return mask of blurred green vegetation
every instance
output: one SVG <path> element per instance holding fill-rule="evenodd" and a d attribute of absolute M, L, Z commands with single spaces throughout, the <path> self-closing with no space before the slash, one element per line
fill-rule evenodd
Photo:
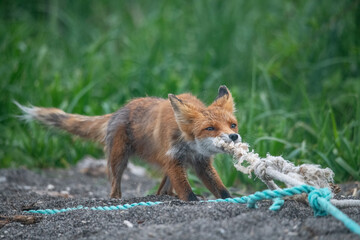
<path fill-rule="evenodd" d="M 0 4 L 0 168 L 25 166 L 30 168 L 69 167 L 87 154 L 102 158 L 103 154 L 100 147 L 57 131 L 45 129 L 36 123 L 24 123 L 15 117 L 19 112 L 12 100 L 37 106 L 57 107 L 69 112 L 90 115 L 99 115 L 112 112 L 134 97 L 149 96 L 167 97 L 168 93 L 191 92 L 208 104 L 215 98 L 219 85 L 226 84 L 235 96 L 241 137 L 263 156 L 268 152 L 274 155 L 281 155 L 297 164 L 304 163 L 313 163 L 333 169 L 336 174 L 336 181 L 360 180 L 360 1 L 307 0 L 271 1 L 254 0 L 198 1 L 140 1 L 92 0 L 86 1 L 52 0 L 19 1 L 3 0 Z M 254 181 L 235 171 L 228 156 L 218 156 L 215 163 L 226 185 L 254 184 Z M 198 181 L 191 176 L 192 183 Z"/>

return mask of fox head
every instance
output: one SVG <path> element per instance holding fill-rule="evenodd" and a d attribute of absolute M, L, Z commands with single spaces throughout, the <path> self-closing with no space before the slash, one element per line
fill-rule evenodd
<path fill-rule="evenodd" d="M 214 145 L 214 137 L 221 137 L 224 141 L 229 142 L 233 141 L 237 142 L 241 140 L 238 131 L 238 124 L 234 114 L 235 108 L 232 96 L 230 92 L 226 86 L 220 86 L 218 92 L 217 96 L 213 103 L 207 107 L 202 104 L 194 104 L 181 99 L 169 93 L 169 99 L 173 108 L 176 121 L 183 134 L 185 140 L 194 142 L 193 147 L 196 150 L 201 154 L 210 156 L 214 154 L 223 152 L 222 150 Z"/>

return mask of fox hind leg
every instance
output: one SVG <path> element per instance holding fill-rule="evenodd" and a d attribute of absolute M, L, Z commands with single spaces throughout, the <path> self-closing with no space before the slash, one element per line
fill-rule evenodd
<path fill-rule="evenodd" d="M 173 189 L 171 182 L 170 183 L 170 178 L 166 175 L 165 175 L 159 186 L 157 193 L 157 195 L 166 195 L 175 196 L 175 192 L 174 194 Z"/>
<path fill-rule="evenodd" d="M 122 197 L 121 188 L 121 179 L 124 171 L 126 167 L 128 162 L 128 158 L 124 157 L 120 158 L 119 157 L 117 161 L 119 163 L 112 164 L 111 170 L 112 172 L 112 185 L 110 197 L 113 198 L 120 198 Z"/>
<path fill-rule="evenodd" d="M 121 181 L 123 173 L 128 164 L 128 160 L 131 154 L 130 150 L 127 143 L 127 138 L 126 134 L 125 127 L 120 127 L 117 131 L 113 138 L 111 146 L 108 153 L 108 165 L 110 169 L 109 174 L 111 175 L 112 187 L 110 197 L 113 198 L 121 198 L 122 195 L 121 190 Z"/>

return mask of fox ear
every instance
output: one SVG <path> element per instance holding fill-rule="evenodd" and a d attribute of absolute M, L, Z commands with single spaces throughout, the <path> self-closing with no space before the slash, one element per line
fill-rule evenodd
<path fill-rule="evenodd" d="M 183 101 L 174 95 L 169 93 L 168 97 L 175 114 L 176 121 L 177 121 L 179 125 L 187 124 L 191 124 L 195 118 L 198 118 L 201 113 L 199 111 L 196 107 Z"/>
<path fill-rule="evenodd" d="M 225 85 L 221 85 L 223 86 L 220 86 L 218 91 L 218 95 L 215 100 L 209 107 L 220 107 L 227 111 L 231 112 L 232 114 L 235 110 L 235 108 L 232 96 L 230 92 L 226 86 Z"/>

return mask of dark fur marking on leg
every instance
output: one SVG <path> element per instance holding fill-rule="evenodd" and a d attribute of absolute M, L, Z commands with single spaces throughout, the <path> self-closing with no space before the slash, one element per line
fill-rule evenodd
<path fill-rule="evenodd" d="M 228 190 L 227 189 L 224 189 L 220 190 L 220 195 L 222 199 L 231 198 L 231 196 Z"/>
<path fill-rule="evenodd" d="M 187 199 L 189 201 L 199 201 L 199 200 L 193 192 L 191 191 L 188 196 Z"/>

